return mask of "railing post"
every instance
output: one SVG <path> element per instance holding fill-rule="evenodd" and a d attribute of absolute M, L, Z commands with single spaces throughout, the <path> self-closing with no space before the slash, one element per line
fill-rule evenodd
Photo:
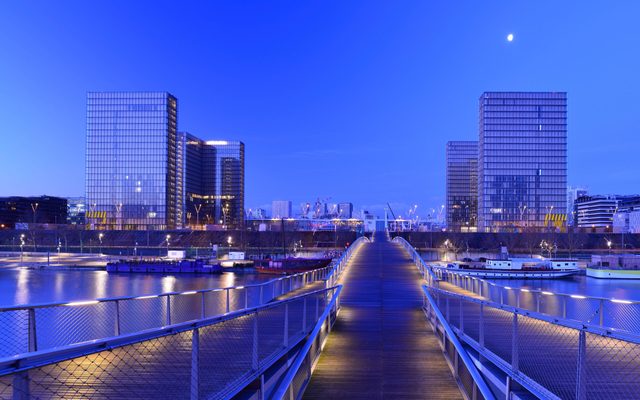
<path fill-rule="evenodd" d="M 316 297 L 316 301 L 315 308 L 316 308 L 315 312 L 316 316 L 315 317 L 315 321 L 318 321 L 319 317 L 319 296 Z"/>
<path fill-rule="evenodd" d="M 484 304 L 482 303 L 480 304 L 479 323 L 479 343 L 481 348 L 484 349 Z"/>
<path fill-rule="evenodd" d="M 38 351 L 37 341 L 36 328 L 36 320 L 35 309 L 29 307 L 28 312 L 28 352 Z"/>
<path fill-rule="evenodd" d="M 191 383 L 190 400 L 197 400 L 199 397 L 199 329 L 195 328 L 192 332 L 192 343 L 191 366 Z"/>
<path fill-rule="evenodd" d="M 258 352 L 258 314 L 257 310 L 254 314 L 253 333 L 252 366 L 252 367 L 254 371 L 258 370 L 259 365 Z"/>
<path fill-rule="evenodd" d="M 586 372 L 585 368 L 586 354 L 586 334 L 584 330 L 580 330 L 579 334 L 578 343 L 578 352 L 576 384 L 576 400 L 583 400 L 587 398 L 586 393 Z"/>
<path fill-rule="evenodd" d="M 540 313 L 540 307 L 541 293 L 539 292 L 537 292 L 535 293 L 536 297 L 536 312 Z"/>
<path fill-rule="evenodd" d="M 31 399 L 30 392 L 30 384 L 29 371 L 28 370 L 20 372 L 14 374 L 12 382 L 13 388 L 13 400 L 27 400 Z"/>
<path fill-rule="evenodd" d="M 263 299 L 264 285 L 261 285 L 260 287 L 259 296 L 260 296 L 259 300 L 258 305 L 262 305 L 263 303 Z"/>
<path fill-rule="evenodd" d="M 245 293 L 245 303 L 244 307 L 245 309 L 248 308 L 248 299 L 249 287 L 247 286 L 246 285 L 244 289 Z"/>
<path fill-rule="evenodd" d="M 518 322 L 518 315 L 515 311 L 513 315 L 512 330 L 512 360 L 511 364 L 514 371 L 518 371 L 519 367 L 519 345 Z"/>
<path fill-rule="evenodd" d="M 464 333 L 464 324 L 463 309 L 464 309 L 463 305 L 463 301 L 464 300 L 460 299 L 459 304 L 459 327 L 461 332 Z"/>
<path fill-rule="evenodd" d="M 201 317 L 203 320 L 206 316 L 206 302 L 205 293 L 207 292 L 201 292 Z"/>
<path fill-rule="evenodd" d="M 567 300 L 568 302 L 567 296 L 562 296 L 563 298 L 563 305 L 562 314 L 562 318 L 566 319 L 567 317 Z"/>
<path fill-rule="evenodd" d="M 306 333 L 307 319 L 307 296 L 305 296 L 303 300 L 303 308 L 302 325 L 302 329 L 303 333 Z"/>
<path fill-rule="evenodd" d="M 450 319 L 450 298 L 451 297 L 447 296 L 445 301 L 446 307 L 445 305 L 446 317 L 447 321 L 451 320 Z"/>
<path fill-rule="evenodd" d="M 115 328 L 115 336 L 119 336 L 121 334 L 120 319 L 120 311 L 119 300 L 115 300 Z"/>
<path fill-rule="evenodd" d="M 172 322 L 171 315 L 171 297 L 170 295 L 166 295 L 166 326 L 171 325 L 171 320 Z"/>
<path fill-rule="evenodd" d="M 504 293 L 506 289 L 502 287 L 499 287 L 500 293 L 500 304 L 504 304 Z"/>
<path fill-rule="evenodd" d="M 604 325 L 604 299 L 600 299 L 599 306 L 599 325 L 602 326 Z"/>
<path fill-rule="evenodd" d="M 283 345 L 285 349 L 288 347 L 288 342 L 289 322 L 289 303 L 285 303 L 284 322 L 284 324 Z"/>
<path fill-rule="evenodd" d="M 229 313 L 230 311 L 230 289 L 228 288 L 225 289 L 226 293 L 226 313 Z"/>

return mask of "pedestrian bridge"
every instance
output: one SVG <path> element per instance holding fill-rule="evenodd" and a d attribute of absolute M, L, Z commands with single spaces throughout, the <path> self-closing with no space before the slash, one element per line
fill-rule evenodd
<path fill-rule="evenodd" d="M 0 398 L 149 399 L 252 398 L 256 399 L 343 398 L 355 399 L 412 398 L 547 398 L 552 399 L 639 398 L 640 345 L 634 317 L 640 320 L 640 305 L 632 302 L 513 289 L 463 275 L 425 263 L 408 242 L 379 233 L 371 239 L 360 238 L 329 268 L 253 286 L 84 302 L 0 309 L 0 327 L 11 334 L 0 337 Z"/>

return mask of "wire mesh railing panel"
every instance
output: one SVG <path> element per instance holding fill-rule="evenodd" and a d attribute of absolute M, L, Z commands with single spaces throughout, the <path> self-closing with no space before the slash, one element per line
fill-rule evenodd
<path fill-rule="evenodd" d="M 566 318 L 586 322 L 597 324 L 599 323 L 599 308 L 600 302 L 596 299 L 584 298 L 577 298 L 578 296 L 565 298 L 566 304 Z M 562 312 L 557 315 L 562 316 Z"/>
<path fill-rule="evenodd" d="M 12 389 L 14 398 L 55 399 L 106 399 L 121 398 L 154 399 L 161 398 L 184 399 L 189 398 L 189 379 L 191 359 L 190 349 L 191 337 L 190 331 L 96 353 L 28 370 L 28 386 L 13 385 Z M 15 382 L 17 374 L 0 379 L 0 393 L 4 393 L 2 385 L 10 378 Z"/>
<path fill-rule="evenodd" d="M 229 291 L 229 311 L 236 311 L 244 309 L 247 301 L 247 287 L 239 287 Z"/>
<path fill-rule="evenodd" d="M 575 395 L 578 354 L 578 341 L 579 331 L 536 319 L 518 315 L 518 334 L 516 338 L 518 342 L 518 369 L 523 373 L 553 393 L 561 398 L 573 398 Z M 510 329 L 506 325 L 504 329 Z"/>
<path fill-rule="evenodd" d="M 211 291 L 205 292 L 204 291 L 205 317 L 210 317 L 226 313 L 226 304 L 227 296 L 225 290 L 215 290 Z"/>
<path fill-rule="evenodd" d="M 199 329 L 199 337 L 200 341 L 199 348 L 199 390 L 200 398 L 217 399 L 226 398 L 232 387 L 252 372 L 256 366 L 254 362 L 254 328 L 255 314 L 251 314 Z"/>
<path fill-rule="evenodd" d="M 147 298 L 138 298 L 120 302 L 119 306 L 120 314 L 120 330 L 121 334 L 126 334 L 159 327 L 166 325 L 167 317 L 167 306 L 166 297 L 162 296 L 151 296 Z"/>
<path fill-rule="evenodd" d="M 463 326 L 459 327 L 465 334 L 475 341 L 479 341 L 480 319 L 479 320 L 480 309 L 480 305 L 476 303 L 470 302 L 466 302 L 463 305 L 463 316 L 462 320 L 463 322 Z"/>
<path fill-rule="evenodd" d="M 293 339 L 287 336 L 285 342 L 285 320 L 291 318 L 294 311 L 290 309 L 292 303 L 288 303 L 286 306 L 261 310 L 257 315 L 258 337 L 257 335 L 258 353 L 258 362 L 261 366 L 277 353 L 289 346 L 289 341 Z"/>
<path fill-rule="evenodd" d="M 288 334 L 289 338 L 298 338 L 303 335 L 308 331 L 303 327 L 303 314 L 305 310 L 305 304 L 304 300 L 300 299 L 290 303 L 289 305 L 288 324 Z"/>
<path fill-rule="evenodd" d="M 16 310 L 14 311 L 7 311 L 0 314 L 0 345 L 0 358 L 26 352 L 29 350 L 29 314 L 28 310 Z"/>
<path fill-rule="evenodd" d="M 586 346 L 585 368 L 586 372 L 585 379 L 586 395 L 587 399 L 631 399 L 640 397 L 640 381 L 639 377 L 640 365 L 640 345 L 598 335 L 587 333 L 585 342 Z"/>
<path fill-rule="evenodd" d="M 40 308 L 35 309 L 35 318 L 37 322 L 36 335 L 39 350 L 47 349 L 116 335 L 116 307 L 114 302 L 98 302 L 94 304 Z"/>
<path fill-rule="evenodd" d="M 483 312 L 483 319 L 484 339 L 485 347 L 509 363 L 512 363 L 513 313 L 489 307 L 484 307 Z"/>
<path fill-rule="evenodd" d="M 629 304 L 622 302 L 609 302 L 604 305 L 605 310 L 604 317 L 604 325 L 607 326 L 632 332 L 640 333 L 640 304 L 636 303 Z"/>
<path fill-rule="evenodd" d="M 171 324 L 194 320 L 202 318 L 202 295 L 199 293 L 192 293 L 188 294 L 172 295 L 170 297 Z"/>

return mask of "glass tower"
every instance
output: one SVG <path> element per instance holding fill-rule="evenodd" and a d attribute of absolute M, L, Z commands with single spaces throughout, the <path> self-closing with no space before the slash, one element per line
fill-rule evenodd
<path fill-rule="evenodd" d="M 216 170 L 219 171 L 216 181 L 216 217 L 219 223 L 227 228 L 241 228 L 244 224 L 244 143 L 237 141 L 208 141 L 205 143 L 216 148 Z"/>
<path fill-rule="evenodd" d="M 478 211 L 478 223 L 480 231 L 523 230 L 528 229 L 559 228 L 550 222 L 566 220 L 567 158 L 567 97 L 565 92 L 484 92 L 480 98 L 478 189 L 479 200 Z"/>
<path fill-rule="evenodd" d="M 478 141 L 449 141 L 446 146 L 446 216 L 448 229 L 456 231 L 473 231 L 477 229 L 478 179 L 477 171 L 478 163 Z"/>
<path fill-rule="evenodd" d="M 152 230 L 180 228 L 182 223 L 183 185 L 181 177 L 184 173 L 180 159 L 183 155 L 177 141 L 177 99 L 167 92 L 89 92 L 87 96 L 86 190 L 87 208 L 87 223 L 95 229 L 113 229 Z"/>

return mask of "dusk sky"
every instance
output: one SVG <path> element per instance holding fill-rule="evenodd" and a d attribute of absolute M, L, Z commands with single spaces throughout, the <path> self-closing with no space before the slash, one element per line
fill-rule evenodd
<path fill-rule="evenodd" d="M 354 202 L 357 210 L 363 207 L 378 210 L 389 201 L 400 215 L 412 204 L 419 204 L 419 213 L 444 203 L 446 141 L 478 139 L 478 99 L 483 91 L 568 91 L 569 184 L 587 186 L 593 194 L 628 194 L 640 192 L 637 156 L 640 127 L 640 1 L 529 1 L 414 1 L 390 2 L 323 1 L 309 2 L 234 1 L 187 5 L 182 2 L 80 1 L 3 2 L 0 11 L 0 133 L 2 137 L 0 195 L 50 195 L 73 196 L 84 195 L 85 104 L 87 91 L 169 91 L 179 99 L 179 129 L 206 139 L 238 139 L 246 143 L 246 209 L 265 206 L 275 199 L 291 199 L 297 211 L 300 203 L 318 198 Z"/>

